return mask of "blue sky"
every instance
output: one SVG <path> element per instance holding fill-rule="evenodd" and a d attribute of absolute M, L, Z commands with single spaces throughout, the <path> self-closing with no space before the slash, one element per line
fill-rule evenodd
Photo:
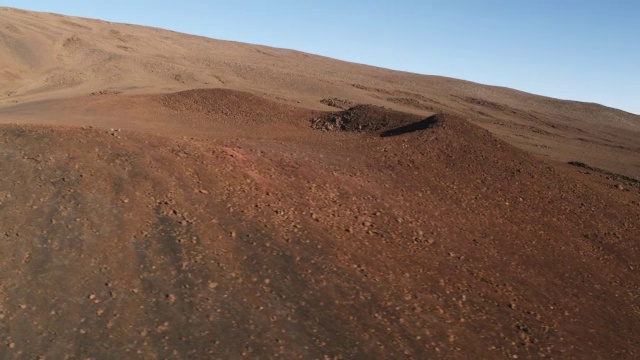
<path fill-rule="evenodd" d="M 3 5 L 31 10 L 44 11 L 159 27 L 216 38 L 294 49 L 350 61 L 425 74 L 441 75 L 495 85 L 499 85 L 557 98 L 594 102 L 640 114 L 640 0 L 536 0 L 397 0 L 393 1 L 363 0 L 297 0 L 149 1 L 145 0 L 75 1 L 43 0 L 39 1 L 3 1 Z"/>

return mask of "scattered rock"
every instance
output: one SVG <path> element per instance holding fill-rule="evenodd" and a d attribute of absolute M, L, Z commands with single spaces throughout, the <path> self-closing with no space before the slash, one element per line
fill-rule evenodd
<path fill-rule="evenodd" d="M 121 92 L 123 91 L 106 89 L 107 90 L 103 90 L 95 92 L 90 93 L 90 95 L 94 96 L 107 95 L 118 95 L 123 93 Z"/>
<path fill-rule="evenodd" d="M 172 294 L 167 294 L 166 296 L 167 300 L 170 304 L 174 304 L 176 301 L 176 296 Z"/>
<path fill-rule="evenodd" d="M 327 99 L 322 99 L 320 102 L 325 105 L 341 109 L 347 109 L 352 107 L 356 104 L 348 100 L 336 98 L 325 98 Z"/>
<path fill-rule="evenodd" d="M 345 131 L 368 132 L 376 132 L 388 127 L 392 127 L 404 125 L 415 121 L 420 118 L 415 115 L 396 111 L 381 107 L 370 105 L 358 105 L 347 110 L 333 113 L 327 113 L 319 117 L 312 119 L 311 126 L 314 129 L 324 131 Z"/>

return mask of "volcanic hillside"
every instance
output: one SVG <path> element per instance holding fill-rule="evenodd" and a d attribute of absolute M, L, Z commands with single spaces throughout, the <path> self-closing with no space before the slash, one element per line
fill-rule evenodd
<path fill-rule="evenodd" d="M 173 92 L 201 88 L 224 88 L 245 91 L 274 100 L 317 110 L 331 110 L 326 104 L 351 107 L 347 104 L 371 104 L 423 115 L 445 112 L 460 115 L 488 129 L 502 139 L 528 151 L 565 162 L 580 161 L 599 168 L 640 178 L 640 161 L 638 141 L 640 134 L 640 117 L 599 105 L 556 100 L 504 88 L 487 86 L 448 78 L 411 74 L 349 63 L 294 51 L 204 38 L 159 29 L 0 7 L 0 106 L 9 106 L 37 100 L 47 100 L 96 94 Z"/>
<path fill-rule="evenodd" d="M 0 89 L 4 94 L 0 119 L 0 358 L 190 359 L 195 358 L 375 359 L 474 358 L 596 358 L 637 359 L 640 355 L 640 245 L 640 117 L 598 105 L 563 101 L 458 80 L 389 71 L 286 50 L 208 39 L 151 28 L 0 8 Z"/>

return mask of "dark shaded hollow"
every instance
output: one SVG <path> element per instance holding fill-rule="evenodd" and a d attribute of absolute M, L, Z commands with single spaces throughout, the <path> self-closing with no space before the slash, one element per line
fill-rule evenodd
<path fill-rule="evenodd" d="M 567 164 L 574 166 L 588 169 L 593 170 L 595 169 L 592 167 L 582 162 L 578 161 L 571 161 Z"/>
<path fill-rule="evenodd" d="M 566 164 L 584 169 L 595 172 L 599 173 L 604 174 L 618 180 L 625 181 L 630 184 L 640 184 L 640 179 L 636 179 L 631 177 L 615 173 L 604 170 L 599 168 L 593 167 L 583 162 L 577 161 L 571 161 Z"/>
<path fill-rule="evenodd" d="M 380 135 L 382 137 L 386 137 L 397 136 L 409 133 L 428 129 L 434 126 L 438 122 L 436 114 L 420 121 L 381 132 Z"/>

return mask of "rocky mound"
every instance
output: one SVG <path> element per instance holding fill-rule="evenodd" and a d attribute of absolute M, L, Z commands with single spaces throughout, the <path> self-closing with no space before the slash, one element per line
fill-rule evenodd
<path fill-rule="evenodd" d="M 317 130 L 326 131 L 345 131 L 368 132 L 377 132 L 382 130 L 401 126 L 422 120 L 419 116 L 372 105 L 359 105 L 343 111 L 324 114 L 311 120 L 311 127 Z"/>

